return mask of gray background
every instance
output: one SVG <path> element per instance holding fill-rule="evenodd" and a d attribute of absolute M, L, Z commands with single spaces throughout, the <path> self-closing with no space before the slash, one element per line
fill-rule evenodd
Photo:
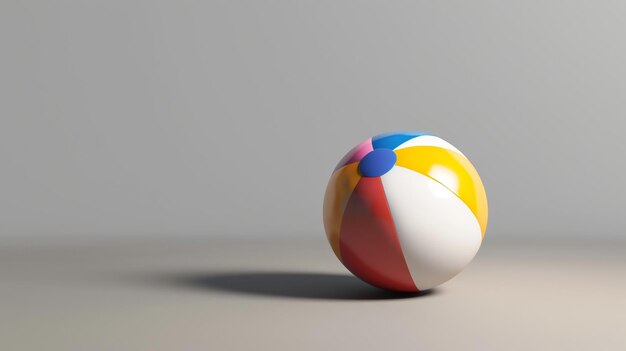
<path fill-rule="evenodd" d="M 622 141 L 626 114 L 626 3 L 615 1 L 431 1 L 5 1 L 0 2 L 0 237 L 59 237 L 188 236 L 250 238 L 322 236 L 321 207 L 326 181 L 336 162 L 355 144 L 373 134 L 398 129 L 424 130 L 445 138 L 466 153 L 482 175 L 490 201 L 489 237 L 518 240 L 571 238 L 614 239 L 624 237 L 623 199 L 626 195 Z"/>

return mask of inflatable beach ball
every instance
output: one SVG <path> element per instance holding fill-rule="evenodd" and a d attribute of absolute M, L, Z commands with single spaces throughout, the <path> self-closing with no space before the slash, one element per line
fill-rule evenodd
<path fill-rule="evenodd" d="M 389 290 L 411 292 L 429 289 L 441 284 L 458 274 L 475 256 L 484 237 L 488 215 L 487 198 L 481 179 L 470 161 L 456 148 L 441 138 L 416 132 L 399 132 L 379 135 L 364 141 L 351 150 L 339 163 L 330 178 L 325 195 L 323 212 L 325 229 L 331 246 L 339 260 L 356 276 L 368 283 Z"/>

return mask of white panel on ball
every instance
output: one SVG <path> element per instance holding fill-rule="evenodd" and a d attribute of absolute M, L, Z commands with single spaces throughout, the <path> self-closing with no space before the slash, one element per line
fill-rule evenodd
<path fill-rule="evenodd" d="M 446 141 L 438 137 L 429 135 L 425 135 L 414 138 L 407 141 L 395 148 L 395 150 L 416 146 L 434 146 L 457 152 L 458 153 L 464 156 L 462 152 L 452 145 Z"/>
<path fill-rule="evenodd" d="M 482 239 L 481 230 L 477 219 L 464 202 L 441 184 L 415 171 L 396 165 L 387 173 L 381 177 L 396 231 L 411 275 L 417 287 L 421 290 L 432 288 L 454 277 L 473 259 L 481 244 Z"/>

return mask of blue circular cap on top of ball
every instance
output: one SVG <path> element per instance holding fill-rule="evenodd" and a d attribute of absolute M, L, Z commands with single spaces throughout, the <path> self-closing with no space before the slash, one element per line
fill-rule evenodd
<path fill-rule="evenodd" d="M 364 156 L 359 163 L 358 170 L 361 175 L 367 177 L 378 177 L 383 175 L 393 168 L 397 160 L 397 156 L 393 150 L 381 148 L 382 149 L 375 149 Z"/>

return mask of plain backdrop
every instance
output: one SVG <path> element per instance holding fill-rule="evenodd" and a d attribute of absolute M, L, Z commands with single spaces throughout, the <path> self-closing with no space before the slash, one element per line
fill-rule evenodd
<path fill-rule="evenodd" d="M 44 1 L 0 1 L 0 237 L 113 237 L 138 236 L 260 238 L 323 238 L 321 207 L 326 182 L 337 161 L 355 144 L 374 134 L 396 130 L 421 130 L 440 136 L 464 151 L 480 172 L 489 197 L 490 219 L 487 237 L 510 239 L 580 239 L 603 240 L 624 238 L 626 183 L 623 139 L 626 125 L 626 3 L 619 1 L 134 1 L 122 0 Z"/>

